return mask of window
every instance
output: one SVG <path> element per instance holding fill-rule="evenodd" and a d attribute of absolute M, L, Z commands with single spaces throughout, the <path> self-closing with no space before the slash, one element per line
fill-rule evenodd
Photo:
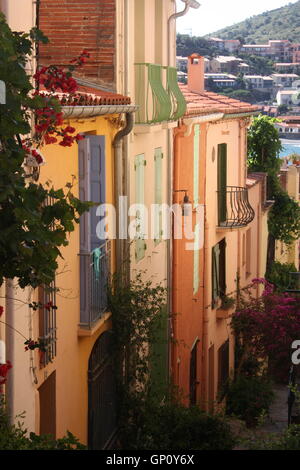
<path fill-rule="evenodd" d="M 195 225 L 195 234 L 194 249 L 193 270 L 194 270 L 193 277 L 193 295 L 196 295 L 199 289 L 200 281 L 199 275 L 200 257 L 199 243 L 200 237 L 200 225 L 199 223 Z"/>
<path fill-rule="evenodd" d="M 219 224 L 226 221 L 227 212 L 226 203 L 227 176 L 227 144 L 223 143 L 218 145 L 218 172 L 217 176 L 218 180 L 217 182 L 218 186 L 218 214 Z"/>
<path fill-rule="evenodd" d="M 38 296 L 40 305 L 39 312 L 39 338 L 45 349 L 45 351 L 40 351 L 40 367 L 43 367 L 53 360 L 56 355 L 56 308 L 56 292 L 55 281 L 53 281 L 49 287 L 44 286 L 38 287 Z"/>
<path fill-rule="evenodd" d="M 209 411 L 212 413 L 214 409 L 215 389 L 215 373 L 214 375 L 215 368 L 214 363 L 215 365 L 214 352 L 214 345 L 209 346 L 208 357 L 208 375 L 209 373 L 208 380 L 208 391 Z"/>
<path fill-rule="evenodd" d="M 225 252 L 226 248 L 226 243 L 225 238 L 212 248 L 212 308 L 216 308 L 217 300 L 226 294 L 226 254 Z"/>
<path fill-rule="evenodd" d="M 143 220 L 142 207 L 144 206 L 145 174 L 145 169 L 146 161 L 143 154 L 135 156 L 135 162 L 134 166 L 135 170 L 135 203 L 142 206 L 137 210 L 136 215 L 136 230 L 135 253 L 136 261 L 139 261 L 144 258 L 146 249 L 146 245 L 144 239 L 145 236 L 143 232 Z"/>
<path fill-rule="evenodd" d="M 190 405 L 196 405 L 197 399 L 197 387 L 198 383 L 197 378 L 197 361 L 198 339 L 196 339 L 196 340 L 193 347 L 191 351 L 190 360 Z"/>
<path fill-rule="evenodd" d="M 219 394 L 220 392 L 223 396 L 224 391 L 224 387 L 225 387 L 228 381 L 229 377 L 229 338 L 228 340 L 224 342 L 218 351 L 218 386 Z"/>
<path fill-rule="evenodd" d="M 38 301 L 40 306 L 38 311 L 39 317 L 39 341 L 44 347 L 44 351 L 39 350 L 40 358 L 40 367 L 43 367 L 53 360 L 56 355 L 56 311 L 57 307 L 56 304 L 56 289 L 55 278 L 49 286 L 40 286 L 38 289 Z M 51 206 L 55 203 L 55 198 L 48 196 L 44 203 L 45 206 Z M 54 225 L 52 225 L 51 230 L 54 230 Z"/>
<path fill-rule="evenodd" d="M 246 233 L 246 277 L 250 276 L 251 272 L 251 228 L 249 228 Z"/>
<path fill-rule="evenodd" d="M 56 436 L 56 372 L 54 371 L 43 383 L 39 388 L 40 418 L 40 425 L 39 434 L 51 434 L 54 439 Z"/>
<path fill-rule="evenodd" d="M 200 128 L 199 124 L 195 125 L 194 134 L 194 166 L 193 170 L 194 182 L 193 189 L 194 187 L 194 207 L 197 207 L 199 203 L 199 156 L 200 134 Z"/>
<path fill-rule="evenodd" d="M 154 161 L 155 171 L 155 204 L 161 206 L 162 202 L 162 163 L 163 155 L 161 147 L 155 149 Z M 162 210 L 160 206 L 156 214 L 155 223 L 155 244 L 159 244 L 162 239 Z"/>
<path fill-rule="evenodd" d="M 94 322 L 100 318 L 107 308 L 107 295 L 106 291 L 110 262 L 110 257 L 109 242 L 105 238 L 105 233 L 97 235 L 97 225 L 101 220 L 97 214 L 98 205 L 105 203 L 106 199 L 106 188 L 105 149 L 105 136 L 91 135 L 86 135 L 85 139 L 79 142 L 79 196 L 82 201 L 92 201 L 96 204 L 91 207 L 89 211 L 84 213 L 80 219 L 80 324 L 86 326 L 91 326 Z"/>

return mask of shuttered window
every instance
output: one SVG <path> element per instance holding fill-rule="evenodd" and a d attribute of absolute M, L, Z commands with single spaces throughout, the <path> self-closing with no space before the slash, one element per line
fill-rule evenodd
<path fill-rule="evenodd" d="M 43 383 L 38 389 L 39 393 L 40 417 L 40 427 L 39 431 L 41 435 L 44 434 L 50 434 L 54 439 L 56 436 L 56 371 L 54 371 Z"/>
<path fill-rule="evenodd" d="M 96 227 L 100 219 L 96 214 L 97 205 L 105 203 L 106 198 L 105 175 L 105 136 L 87 135 L 85 139 L 79 142 L 79 196 L 82 201 L 92 201 L 96 203 L 90 210 L 82 215 L 80 221 L 80 250 L 83 252 L 91 252 L 102 244 L 105 240 L 99 240 L 96 233 Z"/>
<path fill-rule="evenodd" d="M 105 136 L 87 135 L 79 144 L 78 148 L 79 156 L 79 196 L 82 201 L 91 201 L 95 203 L 91 208 L 80 217 L 80 324 L 89 324 L 97 319 L 106 306 L 106 287 L 109 269 L 107 265 L 109 261 L 106 255 L 105 240 L 98 238 L 96 228 L 101 219 L 96 213 L 98 205 L 105 203 L 106 199 L 105 150 Z"/>
<path fill-rule="evenodd" d="M 199 275 L 200 252 L 199 248 L 200 234 L 200 225 L 199 223 L 195 225 L 195 232 L 194 249 L 193 253 L 194 257 L 194 263 L 193 270 L 194 268 L 193 279 L 193 295 L 197 294 L 199 287 L 200 282 Z"/>
<path fill-rule="evenodd" d="M 246 233 L 246 277 L 250 276 L 251 272 L 251 228 L 249 228 Z"/>
<path fill-rule="evenodd" d="M 145 189 L 145 169 L 146 161 L 143 154 L 135 156 L 135 161 L 134 165 L 135 171 L 135 203 L 138 204 L 144 205 L 145 201 L 144 193 Z M 146 246 L 144 238 L 142 220 L 142 215 L 140 210 L 137 210 L 136 217 L 136 232 L 135 251 L 135 255 L 137 262 L 144 258 L 145 254 Z"/>
<path fill-rule="evenodd" d="M 229 340 L 228 340 L 219 348 L 218 353 L 218 388 L 219 392 L 225 392 L 224 388 L 225 388 L 229 378 Z M 222 399 L 222 394 L 220 398 Z"/>
<path fill-rule="evenodd" d="M 226 292 L 226 242 L 225 238 L 212 248 L 212 308 L 215 308 L 218 298 L 222 297 Z"/>
<path fill-rule="evenodd" d="M 194 130 L 194 166 L 193 170 L 194 182 L 194 197 L 193 195 L 194 203 L 194 207 L 197 207 L 199 203 L 199 160 L 200 154 L 199 156 L 200 135 L 200 128 L 199 124 L 196 124 Z"/>
<path fill-rule="evenodd" d="M 218 145 L 218 175 L 217 173 L 218 181 L 218 214 L 219 224 L 226 221 L 226 199 L 227 177 L 227 144 L 223 143 Z"/>
<path fill-rule="evenodd" d="M 155 171 L 155 204 L 161 206 L 162 202 L 162 170 L 163 166 L 162 163 L 163 157 L 162 148 L 160 147 L 155 149 L 154 161 Z M 161 243 L 162 238 L 162 210 L 160 206 L 157 210 L 155 218 L 155 244 Z"/>
<path fill-rule="evenodd" d="M 196 405 L 197 399 L 197 383 L 198 385 L 197 378 L 197 357 L 198 345 L 198 341 L 197 339 L 191 351 L 190 358 L 190 405 Z"/>
<path fill-rule="evenodd" d="M 57 340 L 56 335 L 56 290 L 55 281 L 52 281 L 49 287 L 45 286 L 40 286 L 38 289 L 38 297 L 40 306 L 39 309 L 39 334 L 40 342 L 44 345 L 44 350 L 39 352 L 40 358 L 40 367 L 43 367 L 53 360 L 56 355 L 56 344 Z"/>

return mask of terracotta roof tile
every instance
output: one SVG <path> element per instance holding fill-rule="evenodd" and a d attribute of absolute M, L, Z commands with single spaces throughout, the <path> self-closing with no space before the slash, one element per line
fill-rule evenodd
<path fill-rule="evenodd" d="M 249 103 L 240 101 L 229 97 L 212 92 L 205 91 L 201 93 L 189 92 L 187 85 L 179 83 L 179 86 L 184 96 L 187 103 L 187 107 L 186 116 L 192 115 L 212 113 L 219 113 L 230 114 L 254 112 L 261 110 L 261 107 L 255 106 Z"/>
<path fill-rule="evenodd" d="M 131 98 L 123 95 L 108 91 L 105 91 L 97 88 L 80 85 L 78 86 L 78 90 L 75 94 L 56 93 L 57 98 L 58 98 L 63 106 L 85 106 L 108 105 L 127 105 L 131 103 Z"/>

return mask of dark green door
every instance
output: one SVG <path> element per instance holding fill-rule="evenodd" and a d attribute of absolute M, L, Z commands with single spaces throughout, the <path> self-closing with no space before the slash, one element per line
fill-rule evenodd
<path fill-rule="evenodd" d="M 227 178 L 227 144 L 219 144 L 218 147 L 218 213 L 219 225 L 226 222 L 226 200 Z"/>

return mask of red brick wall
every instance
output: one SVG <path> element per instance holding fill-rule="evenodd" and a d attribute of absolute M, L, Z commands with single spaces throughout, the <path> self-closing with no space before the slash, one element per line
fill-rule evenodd
<path fill-rule="evenodd" d="M 82 69 L 78 69 L 75 73 L 91 81 L 114 88 L 115 82 L 115 0 L 41 0 L 39 10 L 39 27 L 51 41 L 46 45 L 40 45 L 39 56 L 40 64 L 66 64 L 73 58 L 79 55 L 84 48 L 90 52 L 91 57 Z"/>

